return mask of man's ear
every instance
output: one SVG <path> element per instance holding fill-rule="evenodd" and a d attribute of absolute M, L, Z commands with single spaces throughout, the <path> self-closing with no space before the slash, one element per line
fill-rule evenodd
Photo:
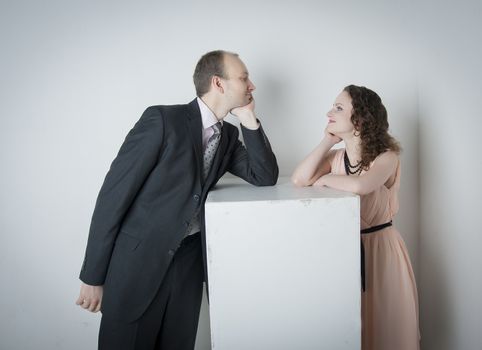
<path fill-rule="evenodd" d="M 214 90 L 219 92 L 220 93 L 224 93 L 224 84 L 222 80 L 219 76 L 213 76 L 211 80 L 211 86 Z"/>

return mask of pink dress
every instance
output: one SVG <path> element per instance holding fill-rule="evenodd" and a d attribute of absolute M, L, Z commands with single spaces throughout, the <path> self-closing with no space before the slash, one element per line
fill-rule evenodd
<path fill-rule="evenodd" d="M 418 301 L 415 277 L 412 268 L 408 252 L 402 237 L 394 226 L 390 226 L 378 231 L 361 235 L 365 253 L 365 290 L 361 295 L 362 307 L 362 350 L 418 350 L 420 337 L 419 330 Z M 400 184 L 400 162 L 397 167 L 395 176 L 388 186 L 384 185 L 369 194 L 360 196 L 361 230 L 390 222 L 399 210 L 398 195 Z M 346 175 L 344 164 L 344 148 L 336 151 L 332 164 L 332 174 Z"/>

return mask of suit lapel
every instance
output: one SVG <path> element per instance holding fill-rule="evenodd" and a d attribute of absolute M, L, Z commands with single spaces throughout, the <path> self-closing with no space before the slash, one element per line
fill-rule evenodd
<path fill-rule="evenodd" d="M 196 164 L 199 176 L 200 183 L 201 182 L 203 167 L 202 136 L 202 120 L 201 115 L 198 104 L 196 98 L 190 103 L 188 105 L 188 126 L 190 138 L 195 152 L 196 158 Z"/>

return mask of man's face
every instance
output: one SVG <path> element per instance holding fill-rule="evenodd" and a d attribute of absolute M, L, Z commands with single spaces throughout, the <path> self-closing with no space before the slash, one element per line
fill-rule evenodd
<path fill-rule="evenodd" d="M 245 65 L 238 57 L 228 54 L 224 58 L 224 68 L 227 79 L 222 79 L 224 83 L 224 90 L 226 102 L 230 110 L 231 109 L 249 104 L 253 98 L 252 93 L 256 88 L 249 78 L 249 74 Z"/>

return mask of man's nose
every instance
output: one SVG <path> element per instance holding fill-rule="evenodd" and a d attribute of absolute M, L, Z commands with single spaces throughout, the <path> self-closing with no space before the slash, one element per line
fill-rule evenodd
<path fill-rule="evenodd" d="M 254 91 L 256 88 L 256 86 L 251 82 L 253 81 L 249 80 L 249 84 L 248 88 L 250 91 Z"/>

